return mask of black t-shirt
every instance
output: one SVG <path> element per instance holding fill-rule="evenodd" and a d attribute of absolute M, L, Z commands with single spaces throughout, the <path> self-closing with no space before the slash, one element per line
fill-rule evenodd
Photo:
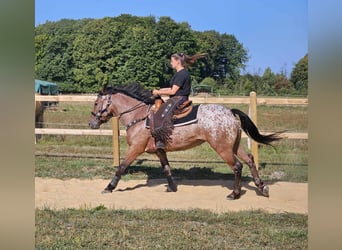
<path fill-rule="evenodd" d="M 180 87 L 180 88 L 176 93 L 175 95 L 169 97 L 178 96 L 188 96 L 190 95 L 191 87 L 191 79 L 190 74 L 187 69 L 183 69 L 175 73 L 170 82 L 171 87 L 174 85 L 176 85 Z"/>

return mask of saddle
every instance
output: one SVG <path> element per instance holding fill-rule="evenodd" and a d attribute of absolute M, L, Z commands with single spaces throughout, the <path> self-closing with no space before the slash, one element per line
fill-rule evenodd
<path fill-rule="evenodd" d="M 179 119 L 185 117 L 189 114 L 190 114 L 193 108 L 192 102 L 191 100 L 187 100 L 182 104 L 174 108 L 172 119 Z M 157 113 L 161 106 L 164 102 L 161 98 L 159 98 L 155 100 L 154 108 L 151 110 L 155 113 Z"/>
<path fill-rule="evenodd" d="M 175 108 L 174 112 L 173 119 L 179 119 L 184 117 L 188 115 L 192 111 L 193 107 L 192 102 L 191 100 L 187 100 L 182 104 Z"/>
<path fill-rule="evenodd" d="M 193 109 L 192 101 L 189 100 L 179 105 L 181 97 L 176 96 L 169 99 L 165 102 L 160 98 L 156 99 L 154 107 L 151 110 L 150 116 L 148 120 L 149 122 L 149 127 L 151 131 L 152 137 L 145 151 L 148 152 L 154 152 L 156 148 L 155 143 L 157 141 L 161 142 L 166 145 L 171 142 L 171 138 L 172 132 L 174 128 L 174 121 L 185 117 L 190 114 Z"/>

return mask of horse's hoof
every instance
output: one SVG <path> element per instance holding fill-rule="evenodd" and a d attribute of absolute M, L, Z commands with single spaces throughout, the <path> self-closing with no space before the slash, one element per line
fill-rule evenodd
<path fill-rule="evenodd" d="M 168 185 L 166 191 L 167 192 L 177 192 L 177 186 L 172 186 L 172 187 Z"/>
<path fill-rule="evenodd" d="M 107 193 L 111 193 L 114 191 L 112 190 L 105 188 L 107 189 L 105 189 L 100 193 L 104 194 Z"/>
<path fill-rule="evenodd" d="M 238 199 L 240 198 L 240 194 L 235 194 L 237 193 L 233 192 L 231 194 L 227 196 L 228 201 L 229 200 L 233 200 Z"/>
<path fill-rule="evenodd" d="M 265 185 L 262 190 L 262 194 L 266 197 L 269 197 L 269 187 Z"/>

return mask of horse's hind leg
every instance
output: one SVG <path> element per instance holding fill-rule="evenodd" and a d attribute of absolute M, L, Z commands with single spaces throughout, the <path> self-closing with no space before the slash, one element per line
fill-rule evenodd
<path fill-rule="evenodd" d="M 221 157 L 231 168 L 234 174 L 234 183 L 233 192 L 227 196 L 227 200 L 232 200 L 240 198 L 241 192 L 241 182 L 242 170 L 243 166 L 239 160 L 235 157 L 233 151 L 229 151 L 217 150 L 217 148 L 214 148 L 216 151 Z"/>
<path fill-rule="evenodd" d="M 234 183 L 233 192 L 227 196 L 227 199 L 232 200 L 240 198 L 241 192 L 241 182 L 242 170 L 243 166 L 239 160 L 235 157 L 235 153 L 237 149 L 237 145 L 234 149 L 233 146 L 226 148 L 228 147 L 225 146 L 229 144 L 219 143 L 212 143 L 210 140 L 209 143 L 211 146 L 225 162 L 229 165 L 232 170 L 234 174 Z M 238 146 L 239 141 L 235 142 Z"/>
<path fill-rule="evenodd" d="M 246 152 L 241 145 L 240 145 L 238 149 L 237 156 L 242 160 L 249 166 L 251 174 L 252 174 L 255 185 L 256 185 L 264 196 L 269 197 L 269 187 L 266 185 L 264 183 L 260 178 L 255 164 L 253 155 L 249 153 L 246 153 Z"/>
<path fill-rule="evenodd" d="M 241 182 L 242 168 L 243 166 L 239 160 L 235 157 L 234 156 L 234 160 L 235 162 L 232 169 L 233 169 L 234 175 L 234 188 L 232 193 L 227 196 L 227 199 L 232 200 L 240 198 L 241 192 Z"/>
<path fill-rule="evenodd" d="M 227 196 L 227 199 L 232 200 L 240 198 L 241 192 L 241 181 L 242 171 L 243 165 L 236 156 L 240 141 L 241 133 L 237 129 L 235 139 L 233 136 L 227 139 L 227 132 L 213 137 L 209 137 L 207 141 L 210 145 L 218 154 L 231 168 L 234 174 L 234 185 L 233 192 Z M 220 137 L 220 141 L 216 140 Z"/>
<path fill-rule="evenodd" d="M 164 150 L 160 149 L 158 149 L 156 153 L 159 158 L 165 174 L 168 182 L 168 187 L 167 191 L 172 192 L 176 192 L 177 190 L 177 185 L 175 184 L 171 174 L 171 170 L 169 164 L 166 153 Z"/>

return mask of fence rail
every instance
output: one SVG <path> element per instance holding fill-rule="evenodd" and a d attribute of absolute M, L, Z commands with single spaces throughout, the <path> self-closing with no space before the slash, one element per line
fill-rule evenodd
<path fill-rule="evenodd" d="M 44 95 L 36 95 L 35 98 L 36 101 L 48 101 L 55 102 L 53 101 L 62 102 L 94 102 L 97 96 L 95 95 L 58 95 L 54 96 Z M 250 104 L 250 97 L 191 97 L 191 100 L 195 103 L 199 104 L 202 103 L 225 104 Z M 285 98 L 257 97 L 257 104 L 270 105 L 308 105 L 308 98 Z"/>

